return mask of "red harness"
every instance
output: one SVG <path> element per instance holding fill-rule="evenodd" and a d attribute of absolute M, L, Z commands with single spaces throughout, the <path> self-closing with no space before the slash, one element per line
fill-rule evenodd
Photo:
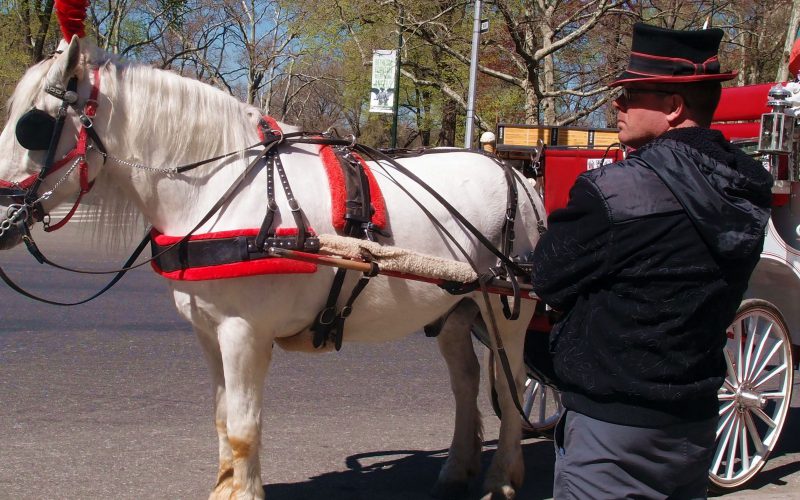
<path fill-rule="evenodd" d="M 314 273 L 317 269 L 317 264 L 282 258 L 270 257 L 257 259 L 244 259 L 238 262 L 200 266 L 189 266 L 184 269 L 169 271 L 162 270 L 154 260 L 151 265 L 156 272 L 167 279 L 191 281 L 219 279 L 268 274 Z M 342 231 L 345 226 L 345 213 L 347 196 L 344 176 L 333 148 L 328 145 L 320 145 L 319 154 L 328 179 L 331 194 L 332 224 L 337 231 Z M 385 202 L 377 182 L 363 158 L 356 156 L 364 169 L 368 179 L 373 210 L 372 222 L 379 230 L 386 227 L 386 213 Z M 259 228 L 251 228 L 194 235 L 190 236 L 189 241 L 217 240 L 230 239 L 238 237 L 254 237 L 259 233 Z M 154 230 L 152 234 L 153 240 L 159 247 L 165 247 L 180 241 L 181 237 L 164 235 Z M 291 236 L 297 234 L 297 227 L 285 227 L 276 229 L 276 236 Z M 271 130 L 280 131 L 279 124 L 272 118 L 265 115 L 264 119 Z"/>

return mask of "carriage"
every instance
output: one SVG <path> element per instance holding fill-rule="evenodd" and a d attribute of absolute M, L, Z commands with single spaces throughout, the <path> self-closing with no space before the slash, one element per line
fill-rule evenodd
<path fill-rule="evenodd" d="M 717 447 L 709 474 L 712 487 L 721 491 L 742 487 L 758 474 L 777 445 L 791 404 L 793 382 L 800 358 L 800 311 L 796 306 L 800 297 L 800 140 L 800 129 L 794 129 L 795 118 L 785 112 L 799 105 L 800 84 L 778 85 L 771 83 L 724 89 L 712 126 L 753 156 L 758 157 L 774 176 L 773 207 L 762 254 L 734 320 L 727 332 L 728 340 L 725 353 L 728 367 L 726 379 L 720 391 L 720 420 L 717 432 Z M 566 204 L 570 187 L 580 172 L 623 157 L 623 151 L 607 137 L 613 131 L 582 128 L 552 128 L 521 125 L 499 124 L 497 134 L 496 153 L 540 182 L 547 213 Z M 562 411 L 558 393 L 548 373 L 547 338 L 553 319 L 544 307 L 540 307 L 530 324 L 526 340 L 526 362 L 528 374 L 524 396 L 524 407 L 529 421 L 523 423 L 527 435 L 549 437 Z M 472 328 L 478 339 L 486 336 L 481 324 Z"/>

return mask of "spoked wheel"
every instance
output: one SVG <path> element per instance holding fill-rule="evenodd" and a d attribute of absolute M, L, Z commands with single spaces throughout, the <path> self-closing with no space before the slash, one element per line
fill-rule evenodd
<path fill-rule="evenodd" d="M 712 488 L 719 490 L 737 488 L 751 480 L 764 466 L 770 454 L 776 447 L 790 405 L 793 380 L 793 368 L 791 343 L 787 325 L 778 309 L 768 302 L 750 298 L 742 303 L 728 332 L 728 340 L 725 352 L 727 367 L 727 376 L 719 393 L 720 407 L 716 451 L 709 471 Z"/>
<path fill-rule="evenodd" d="M 523 431 L 527 436 L 538 435 L 553 438 L 553 431 L 563 411 L 559 392 L 553 388 L 539 381 L 530 374 L 528 374 L 522 403 L 524 414 L 528 418 L 528 422 L 523 421 Z"/>

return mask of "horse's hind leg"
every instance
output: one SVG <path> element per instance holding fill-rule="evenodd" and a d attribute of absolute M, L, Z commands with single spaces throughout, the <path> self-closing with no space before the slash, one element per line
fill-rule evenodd
<path fill-rule="evenodd" d="M 503 371 L 501 361 L 497 360 L 495 367 L 496 387 L 502 416 L 497 448 L 484 482 L 485 500 L 509 499 L 514 498 L 524 479 L 524 466 L 521 445 L 522 418 L 520 411 L 512 398 L 507 377 Z M 496 313 L 498 331 L 500 335 L 511 372 L 514 378 L 511 389 L 520 397 L 520 388 L 525 378 L 524 361 L 524 344 L 527 327 L 534 305 L 533 301 L 522 301 L 523 310 L 518 321 L 510 321 Z M 494 335 L 488 313 L 482 312 L 490 336 Z M 501 309 L 497 296 L 493 297 L 492 309 L 498 313 Z"/>
<path fill-rule="evenodd" d="M 480 471 L 480 457 L 482 442 L 482 433 L 481 418 L 477 404 L 480 381 L 480 367 L 472 343 L 470 328 L 478 313 L 478 307 L 470 300 L 464 300 L 447 316 L 437 337 L 438 345 L 447 365 L 456 406 L 455 429 L 447 460 L 443 466 L 431 495 L 441 498 L 458 498 L 464 495 L 468 488 L 469 479 Z"/>

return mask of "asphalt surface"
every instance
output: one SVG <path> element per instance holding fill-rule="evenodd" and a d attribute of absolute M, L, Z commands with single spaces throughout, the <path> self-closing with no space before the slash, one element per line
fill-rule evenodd
<path fill-rule="evenodd" d="M 207 497 L 216 474 L 216 437 L 213 425 L 211 391 L 203 357 L 189 325 L 178 318 L 162 279 L 146 268 L 130 272 L 115 289 L 92 303 L 69 308 L 41 305 L 0 287 L 0 498 L 19 499 L 199 499 Z M 425 500 L 445 457 L 453 422 L 452 402 L 445 368 L 433 341 L 418 333 L 398 342 L 370 345 L 346 345 L 340 353 L 320 355 L 296 354 L 276 351 L 265 391 L 261 462 L 267 497 L 274 500 Z M 724 498 L 800 498 L 800 409 L 793 408 L 777 450 L 764 470 L 746 490 L 727 494 Z M 31 290 L 61 300 L 83 298 L 98 289 L 107 278 L 79 276 L 42 267 L 21 248 L 0 254 L 0 267 Z M 95 268 L 123 261 L 123 252 L 101 256 L 84 235 L 67 227 L 61 233 L 36 237 L 53 260 Z M 523 441 L 527 477 L 519 499 L 552 498 L 553 444 L 542 438 Z M 485 425 L 484 467 L 492 457 L 498 424 L 484 393 L 479 397 Z M 476 479 L 468 498 L 478 498 L 481 484 Z"/>

